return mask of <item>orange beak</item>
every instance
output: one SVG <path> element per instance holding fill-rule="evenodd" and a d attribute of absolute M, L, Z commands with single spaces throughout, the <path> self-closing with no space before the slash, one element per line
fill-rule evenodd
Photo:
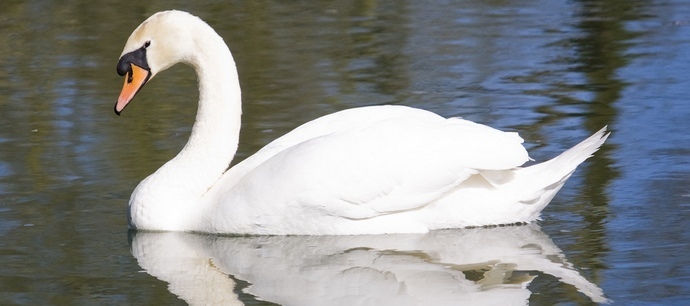
<path fill-rule="evenodd" d="M 143 86 L 147 82 L 150 77 L 151 72 L 134 64 L 130 64 L 131 70 L 127 72 L 122 90 L 115 106 L 115 112 L 118 116 L 122 111 L 134 97 Z"/>

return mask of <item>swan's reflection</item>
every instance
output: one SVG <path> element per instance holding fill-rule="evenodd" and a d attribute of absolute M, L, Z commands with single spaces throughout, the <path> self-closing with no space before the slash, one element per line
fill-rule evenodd
<path fill-rule="evenodd" d="M 601 289 L 581 276 L 564 257 L 562 253 L 537 225 L 438 231 L 422 235 L 330 236 L 265 236 L 229 237 L 168 232 L 164 233 L 141 232 L 134 234 L 132 241 L 132 253 L 146 272 L 170 284 L 169 290 L 191 304 L 225 304 L 242 305 L 234 291 L 235 283 L 228 275 L 251 283 L 244 290 L 260 299 L 284 305 L 488 305 L 527 304 L 531 293 L 527 288 L 533 277 L 527 272 L 537 271 L 557 277 L 563 282 L 572 285 L 595 302 L 606 302 Z"/>

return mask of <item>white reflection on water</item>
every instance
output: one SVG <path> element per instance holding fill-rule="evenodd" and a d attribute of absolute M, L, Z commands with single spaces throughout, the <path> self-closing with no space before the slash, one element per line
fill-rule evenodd
<path fill-rule="evenodd" d="M 600 288 L 583 277 L 565 258 L 562 252 L 537 225 L 436 231 L 423 235 L 302 236 L 257 236 L 227 237 L 170 232 L 162 233 L 139 232 L 133 235 L 132 252 L 141 267 L 152 276 L 169 283 L 169 290 L 190 304 L 214 304 L 243 305 L 234 291 L 236 285 L 233 277 L 251 283 L 244 291 L 260 299 L 284 305 L 473 305 L 527 305 L 532 293 L 528 287 L 538 272 L 556 277 L 562 282 L 571 285 L 595 302 L 608 302 Z"/>

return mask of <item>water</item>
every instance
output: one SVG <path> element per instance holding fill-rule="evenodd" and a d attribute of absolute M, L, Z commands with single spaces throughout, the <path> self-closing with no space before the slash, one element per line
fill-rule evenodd
<path fill-rule="evenodd" d="M 689 237 L 687 225 L 690 215 L 690 142 L 689 130 L 690 6 L 681 1 L 492 1 L 436 2 L 361 1 L 295 2 L 273 1 L 189 3 L 175 1 L 139 3 L 103 2 L 91 4 L 45 1 L 3 1 L 0 5 L 0 250 L 0 304 L 182 304 L 196 301 L 194 294 L 238 299 L 250 305 L 330 303 L 346 290 L 328 291 L 329 285 L 356 290 L 372 289 L 386 303 L 406 303 L 398 283 L 376 282 L 380 276 L 354 271 L 411 271 L 456 277 L 455 286 L 479 287 L 478 295 L 449 296 L 460 303 L 479 304 L 480 297 L 537 305 L 596 303 L 598 286 L 606 297 L 621 305 L 682 304 L 690 298 Z M 444 231 L 421 237 L 402 236 L 358 238 L 283 237 L 230 237 L 127 233 L 125 207 L 131 191 L 139 181 L 171 157 L 184 145 L 194 118 L 197 84 L 190 68 L 178 66 L 156 77 L 119 118 L 111 112 L 122 83 L 114 68 L 127 36 L 148 15 L 168 7 L 191 11 L 212 24 L 230 46 L 238 65 L 244 96 L 243 130 L 238 161 L 301 123 L 343 108 L 379 104 L 403 104 L 431 110 L 445 116 L 458 116 L 522 134 L 533 158 L 541 161 L 555 155 L 607 124 L 613 134 L 596 156 L 582 165 L 543 213 L 544 222 L 524 227 Z M 404 292 L 433 292 L 440 299 L 447 283 L 440 279 L 419 288 L 411 277 Z M 159 246 L 162 253 L 137 253 L 141 246 Z M 184 282 L 187 274 L 198 278 Z M 372 258 L 382 259 L 372 267 Z"/>

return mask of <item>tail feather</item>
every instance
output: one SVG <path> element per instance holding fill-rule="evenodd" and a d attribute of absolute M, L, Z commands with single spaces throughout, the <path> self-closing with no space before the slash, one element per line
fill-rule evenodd
<path fill-rule="evenodd" d="M 541 181 L 540 188 L 546 188 L 551 185 L 562 183 L 572 174 L 579 165 L 594 154 L 606 140 L 611 133 L 606 133 L 607 126 L 605 126 L 588 138 L 557 156 L 547 161 L 518 170 L 517 175 L 529 179 L 534 185 L 535 181 Z"/>
<path fill-rule="evenodd" d="M 573 167 L 569 172 L 574 171 L 577 166 L 593 155 L 607 139 L 610 133 L 606 133 L 607 126 L 604 127 L 591 136 L 572 148 L 567 150 L 558 156 L 547 162 L 559 163 L 565 167 Z"/>
<path fill-rule="evenodd" d="M 553 198 L 580 164 L 595 153 L 609 136 L 605 127 L 590 137 L 554 158 L 544 162 L 527 167 L 503 170 L 480 171 L 477 176 L 473 176 L 458 186 L 456 191 L 443 198 L 439 199 L 439 205 L 448 205 L 452 210 L 449 220 L 446 216 L 435 216 L 436 228 L 458 227 L 457 216 L 462 216 L 461 226 L 477 226 L 493 224 L 508 224 L 518 222 L 529 222 L 538 220 L 541 212 Z M 468 203 L 468 205 L 456 205 L 459 203 Z M 483 209 L 477 210 L 478 205 Z"/>
<path fill-rule="evenodd" d="M 515 171 L 515 181 L 517 184 L 511 185 L 522 194 L 520 202 L 531 206 L 528 219 L 537 219 L 541 211 L 552 199 L 565 183 L 567 179 L 571 176 L 579 165 L 594 154 L 606 140 L 611 133 L 606 133 L 606 126 L 593 135 L 571 148 L 562 153 L 556 157 L 542 163 L 519 169 Z"/>

